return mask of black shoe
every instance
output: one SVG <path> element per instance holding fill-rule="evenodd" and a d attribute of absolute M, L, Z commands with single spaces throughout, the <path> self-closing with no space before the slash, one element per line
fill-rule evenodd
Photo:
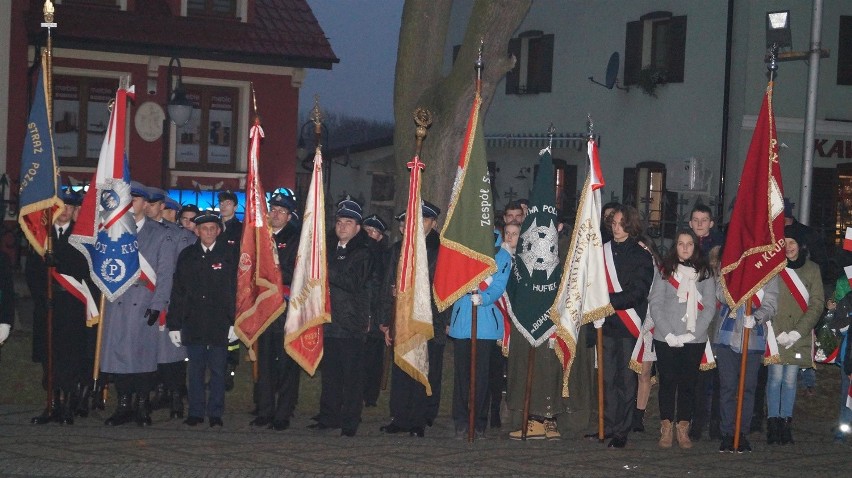
<path fill-rule="evenodd" d="M 268 417 L 263 417 L 259 416 L 250 421 L 250 425 L 256 427 L 265 427 L 271 424 L 272 422 L 272 418 Z"/>
<path fill-rule="evenodd" d="M 611 440 L 607 446 L 609 448 L 624 448 L 626 445 L 627 441 L 627 437 L 615 436 L 611 439 Z"/>
<path fill-rule="evenodd" d="M 170 418 L 183 418 L 184 414 L 184 410 L 183 397 L 179 391 L 172 391 L 170 395 Z"/>
<path fill-rule="evenodd" d="M 424 427 L 414 427 L 409 430 L 409 435 L 412 436 L 416 436 L 421 438 L 425 436 L 425 432 Z"/>
<path fill-rule="evenodd" d="M 91 392 L 91 387 L 88 385 L 84 386 L 78 386 L 77 393 L 77 402 L 75 408 L 74 415 L 84 418 L 88 417 L 89 413 L 89 404 Z"/>
<path fill-rule="evenodd" d="M 380 427 L 380 431 L 389 434 L 393 434 L 403 432 L 411 431 L 411 429 L 402 428 L 392 421 L 390 424 Z"/>
<path fill-rule="evenodd" d="M 355 429 L 342 429 L 341 434 L 341 436 L 352 437 L 356 435 L 357 430 Z"/>
<path fill-rule="evenodd" d="M 781 427 L 780 444 L 784 445 L 787 444 L 794 444 L 795 442 L 792 436 L 792 417 L 785 417 L 781 423 Z"/>
<path fill-rule="evenodd" d="M 645 411 L 644 409 L 638 409 L 638 408 L 633 411 L 631 429 L 634 432 L 644 432 L 645 430 L 644 424 L 643 422 Z"/>
<path fill-rule="evenodd" d="M 599 434 L 597 432 L 593 433 L 585 434 L 583 437 L 590 440 L 599 440 Z M 604 438 L 604 440 L 613 438 L 614 435 L 611 433 L 605 433 Z"/>
<path fill-rule="evenodd" d="M 425 421 L 426 426 L 431 427 L 433 426 L 434 420 L 431 418 L 426 418 Z"/>
<path fill-rule="evenodd" d="M 53 400 L 51 400 L 50 405 L 44 410 L 42 414 L 31 419 L 31 424 L 40 425 L 46 424 L 55 421 L 60 421 L 62 416 L 60 393 L 58 389 L 54 389 Z"/>
<path fill-rule="evenodd" d="M 169 393 L 166 389 L 164 384 L 161 383 L 156 386 L 152 399 L 150 401 L 151 410 L 158 410 L 164 408 L 166 408 L 170 405 L 169 400 Z"/>
<path fill-rule="evenodd" d="M 307 428 L 315 430 L 325 430 L 337 428 L 339 427 L 335 427 L 329 426 L 321 422 L 318 422 L 307 426 Z"/>
<path fill-rule="evenodd" d="M 767 420 L 767 429 L 766 440 L 769 445 L 780 443 L 782 422 L 780 417 L 769 417 Z"/>
<path fill-rule="evenodd" d="M 752 452 L 752 448 L 750 444 L 745 435 L 741 433 L 739 437 L 739 442 L 738 447 L 736 451 L 740 454 L 747 452 Z"/>
<path fill-rule="evenodd" d="M 136 410 L 136 415 L 135 419 L 138 426 L 152 426 L 152 421 L 150 415 L 150 403 L 147 397 L 141 397 L 137 399 Z"/>
<path fill-rule="evenodd" d="M 733 436 L 724 436 L 721 441 L 719 449 L 719 453 L 734 453 L 733 442 Z"/>
<path fill-rule="evenodd" d="M 188 416 L 186 420 L 183 421 L 184 424 L 190 426 L 195 426 L 204 422 L 204 419 L 201 417 L 192 416 Z"/>
<path fill-rule="evenodd" d="M 223 422 L 221 418 L 222 417 L 210 417 L 209 421 L 209 425 L 211 428 L 216 427 L 221 427 L 223 426 Z"/>
<path fill-rule="evenodd" d="M 285 430 L 289 428 L 290 424 L 289 420 L 274 420 L 268 427 L 276 431 L 281 431 Z"/>
<path fill-rule="evenodd" d="M 119 426 L 130 422 L 133 418 L 133 412 L 131 402 L 131 395 L 120 395 L 118 398 L 118 405 L 114 414 L 105 420 L 105 424 L 111 426 Z"/>
<path fill-rule="evenodd" d="M 71 393 L 67 392 L 62 392 L 62 402 L 61 417 L 59 423 L 63 425 L 73 425 L 76 407 L 76 403 L 72 398 Z"/>
<path fill-rule="evenodd" d="M 105 384 L 103 380 L 99 380 L 92 392 L 91 393 L 91 403 L 90 408 L 93 410 L 105 410 Z"/>

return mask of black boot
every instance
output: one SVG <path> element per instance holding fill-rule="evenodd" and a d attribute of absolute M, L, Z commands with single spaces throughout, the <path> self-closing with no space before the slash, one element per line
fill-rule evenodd
<path fill-rule="evenodd" d="M 782 445 L 795 443 L 792 436 L 792 417 L 785 417 L 782 422 L 781 429 L 780 442 Z M 782 419 L 779 418 L 780 422 Z"/>
<path fill-rule="evenodd" d="M 88 385 L 78 386 L 77 399 L 77 403 L 75 409 L 75 414 L 80 417 L 86 418 L 89 414 L 89 401 L 91 393 L 91 387 Z"/>
<path fill-rule="evenodd" d="M 137 398 L 136 409 L 136 423 L 140 426 L 148 426 L 152 425 L 152 421 L 150 417 L 150 402 L 146 394 L 142 394 Z"/>
<path fill-rule="evenodd" d="M 61 393 L 62 399 L 62 404 L 61 417 L 58 423 L 65 425 L 74 425 L 74 415 L 76 408 L 76 400 L 72 398 L 72 393 L 64 391 Z"/>
<path fill-rule="evenodd" d="M 108 390 L 104 381 L 98 381 L 96 385 L 92 390 L 91 395 L 91 410 L 105 410 L 106 396 L 106 391 Z"/>
<path fill-rule="evenodd" d="M 172 391 L 170 396 L 171 400 L 170 418 L 184 418 L 184 408 L 183 399 L 181 393 L 177 391 Z"/>
<path fill-rule="evenodd" d="M 164 384 L 161 383 L 157 385 L 152 398 L 150 402 L 152 410 L 157 410 L 168 407 L 170 404 L 169 397 L 169 393 L 166 389 Z"/>
<path fill-rule="evenodd" d="M 59 390 L 54 390 L 54 395 L 49 406 L 44 410 L 42 414 L 31 419 L 31 424 L 41 425 L 49 423 L 53 421 L 60 421 L 62 415 L 60 398 L 60 394 Z"/>
<path fill-rule="evenodd" d="M 631 428 L 632 432 L 644 432 L 645 430 L 644 424 L 643 422 L 645 410 L 636 408 L 633 412 Z"/>
<path fill-rule="evenodd" d="M 778 417 L 769 417 L 767 420 L 767 430 L 766 437 L 768 445 L 776 444 L 780 442 L 780 437 L 781 419 Z"/>
<path fill-rule="evenodd" d="M 133 417 L 133 413 L 130 394 L 124 394 L 118 396 L 118 405 L 113 415 L 108 418 L 105 422 L 106 425 L 117 426 L 125 424 L 131 421 Z"/>

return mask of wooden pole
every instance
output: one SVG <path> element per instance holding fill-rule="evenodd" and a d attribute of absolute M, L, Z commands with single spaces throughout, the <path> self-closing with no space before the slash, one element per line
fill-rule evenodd
<path fill-rule="evenodd" d="M 105 294 L 101 294 L 99 308 L 99 322 L 97 325 L 98 328 L 96 336 L 96 346 L 93 370 L 92 375 L 94 388 L 97 388 L 97 383 L 99 379 L 99 369 L 101 353 L 103 331 L 103 327 L 105 319 Z"/>
<path fill-rule="evenodd" d="M 47 355 L 47 407 L 50 411 L 53 397 L 53 316 L 54 309 L 53 298 L 53 272 L 55 268 L 53 253 L 53 207 L 47 210 L 47 241 L 45 255 L 45 259 L 47 266 L 47 297 L 48 305 L 46 321 L 47 333 L 46 337 Z M 46 0 L 43 7 L 43 21 L 40 26 L 47 29 L 47 39 L 45 69 L 46 79 L 45 83 L 46 95 L 46 104 L 49 127 L 52 131 L 53 125 L 52 48 L 52 40 L 51 29 L 56 26 L 54 15 L 54 6 L 50 0 Z"/>
<path fill-rule="evenodd" d="M 251 346 L 252 355 L 256 358 L 252 362 L 252 377 L 255 384 L 259 381 L 259 366 L 257 358 L 258 356 L 258 345 L 256 340 Z"/>
<path fill-rule="evenodd" d="M 535 347 L 530 344 L 530 348 L 528 354 L 528 359 L 525 389 L 524 402 L 522 421 L 521 438 L 525 441 L 527 437 L 530 405 L 535 358 Z"/>
<path fill-rule="evenodd" d="M 742 344 L 740 370 L 738 383 L 737 404 L 734 433 L 734 441 L 733 446 L 735 451 L 739 445 L 740 434 L 739 432 L 742 422 L 742 408 L 744 396 L 744 389 L 748 352 L 748 347 L 751 329 L 743 327 L 743 340 Z M 749 300 L 746 305 L 745 315 L 751 315 L 751 300 Z"/>
<path fill-rule="evenodd" d="M 383 363 L 382 367 L 381 376 L 380 389 L 383 391 L 387 390 L 389 373 L 393 358 L 393 345 L 388 346 L 386 345 L 384 350 Z"/>
<path fill-rule="evenodd" d="M 598 389 L 598 436 L 599 442 L 603 442 L 605 438 L 604 423 L 604 418 L 605 414 L 604 407 L 604 397 L 605 393 L 604 384 L 603 344 L 603 333 L 602 328 L 597 328 L 597 345 L 596 349 L 598 373 L 597 379 Z"/>
<path fill-rule="evenodd" d="M 476 370 L 477 348 L 477 323 L 478 307 L 472 304 L 471 313 L 471 336 L 469 377 L 468 422 L 468 442 L 473 442 L 475 434 L 475 417 L 476 413 L 475 406 L 476 402 L 475 398 L 476 390 Z"/>

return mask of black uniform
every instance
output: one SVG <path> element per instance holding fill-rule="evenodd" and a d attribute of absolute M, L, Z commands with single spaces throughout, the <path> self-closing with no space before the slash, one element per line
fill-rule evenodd
<path fill-rule="evenodd" d="M 317 428 L 342 428 L 343 434 L 354 435 L 359 425 L 363 403 L 363 354 L 365 339 L 369 326 L 369 281 L 371 266 L 371 259 L 367 233 L 362 229 L 342 248 L 338 248 L 338 237 L 332 232 L 328 237 L 328 272 L 332 322 L 323 325 L 324 339 L 324 357 L 322 363 L 322 388 Z"/>
<path fill-rule="evenodd" d="M 258 416 L 251 423 L 256 426 L 270 426 L 277 430 L 282 430 L 287 428 L 297 402 L 301 372 L 300 366 L 286 352 L 283 346 L 285 335 L 284 327 L 286 318 L 286 311 L 268 326 L 258 339 L 258 381 L 256 387 L 258 407 Z M 273 235 L 277 249 L 283 284 L 287 289 L 292 281 L 301 230 L 290 221 L 286 226 Z"/>
<path fill-rule="evenodd" d="M 243 224 L 235 216 L 224 222 L 224 230 L 217 239 L 217 241 L 223 241 L 231 247 L 239 249 L 241 240 Z"/>
<path fill-rule="evenodd" d="M 372 262 L 372 267 L 370 279 L 370 326 L 366 339 L 364 361 L 364 406 L 375 406 L 380 392 L 386 346 L 384 339 L 384 335 L 379 326 L 385 323 L 385 311 L 383 307 L 381 294 L 385 291 L 384 284 L 390 260 L 387 236 L 383 236 L 381 241 L 369 240 Z"/>

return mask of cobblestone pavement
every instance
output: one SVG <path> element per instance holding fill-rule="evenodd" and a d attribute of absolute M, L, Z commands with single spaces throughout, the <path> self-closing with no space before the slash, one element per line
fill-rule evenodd
<path fill-rule="evenodd" d="M 295 417 L 291 429 L 285 431 L 257 430 L 248 425 L 250 415 L 243 413 L 225 414 L 223 428 L 211 429 L 205 424 L 192 428 L 168 419 L 165 411 L 154 412 L 154 426 L 142 429 L 132 424 L 119 427 L 103 426 L 104 413 L 95 413 L 71 426 L 29 424 L 29 418 L 41 411 L 31 406 L 0 405 L 0 476 L 172 476 L 184 478 L 199 476 L 580 476 L 712 476 L 716 477 L 807 476 L 817 470 L 836 472 L 849 466 L 850 446 L 832 443 L 831 423 L 800 421 L 795 428 L 796 445 L 766 446 L 760 433 L 750 436 L 756 450 L 749 454 L 719 454 L 717 441 L 702 440 L 691 450 L 661 450 L 656 446 L 655 420 L 646 420 L 648 431 L 631 435 L 627 449 L 609 450 L 599 443 L 579 438 L 579 432 L 560 441 L 510 441 L 504 433 L 492 432 L 489 438 L 470 444 L 454 438 L 450 420 L 442 416 L 423 438 L 382 435 L 378 430 L 385 419 L 385 410 L 368 409 L 356 438 L 339 437 L 339 431 L 316 432 L 305 428 L 311 422 L 305 417 Z"/>

